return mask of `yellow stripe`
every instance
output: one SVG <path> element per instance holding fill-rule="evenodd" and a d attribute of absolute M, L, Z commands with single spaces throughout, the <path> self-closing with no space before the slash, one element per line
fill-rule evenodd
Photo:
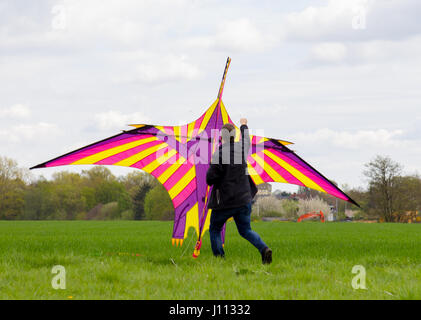
<path fill-rule="evenodd" d="M 125 151 L 152 141 L 156 140 L 156 137 L 149 137 L 140 140 L 128 143 L 112 148 L 94 154 L 78 160 L 70 164 L 76 165 L 77 164 L 93 164 L 99 161 L 109 157 Z"/>
<path fill-rule="evenodd" d="M 241 134 L 241 130 L 237 127 L 235 127 L 236 132 L 235 139 L 234 138 L 235 142 L 239 142 L 240 140 Z"/>
<path fill-rule="evenodd" d="M 159 135 L 166 135 L 168 134 L 164 131 L 164 127 L 162 126 L 153 126 L 161 132 L 159 133 L 157 134 Z"/>
<path fill-rule="evenodd" d="M 202 230 L 201 237 L 201 239 L 204 235 L 205 231 L 207 231 L 209 229 L 210 223 L 210 217 L 212 213 L 210 212 L 213 210 L 209 209 L 207 213 L 206 219 Z"/>
<path fill-rule="evenodd" d="M 201 132 L 202 132 L 207 125 L 214 111 L 219 99 L 216 99 L 216 100 L 207 111 L 206 110 L 205 116 L 200 126 L 199 134 Z"/>
<path fill-rule="evenodd" d="M 277 141 L 283 145 L 290 145 L 294 143 L 287 141 L 279 140 Z M 265 142 L 266 141 L 270 139 L 265 138 Z"/>
<path fill-rule="evenodd" d="M 226 109 L 222 101 L 221 99 L 221 113 L 224 125 L 225 124 L 229 122 L 228 118 L 228 114 Z"/>
<path fill-rule="evenodd" d="M 177 160 L 177 162 L 172 165 L 166 170 L 157 178 L 159 182 L 163 184 L 182 164 L 186 160 L 182 157 L 179 157 L 181 158 Z"/>
<path fill-rule="evenodd" d="M 173 156 L 177 153 L 175 149 L 171 149 L 171 150 L 145 166 L 141 169 L 143 170 L 149 173 L 150 173 L 160 166 L 162 164 Z"/>
<path fill-rule="evenodd" d="M 192 227 L 195 229 L 196 235 L 198 235 L 199 220 L 198 217 L 198 203 L 196 202 L 194 206 L 186 213 L 186 220 L 185 225 L 184 238 L 187 238 L 189 229 Z"/>
<path fill-rule="evenodd" d="M 280 175 L 267 163 L 259 156 L 256 154 L 251 155 L 251 156 L 263 169 L 275 182 L 287 183 L 287 181 Z"/>
<path fill-rule="evenodd" d="M 282 167 L 283 168 L 300 181 L 307 187 L 310 188 L 323 192 L 327 192 L 322 188 L 316 183 L 305 175 L 289 164 L 268 150 L 266 148 L 263 152 Z"/>
<path fill-rule="evenodd" d="M 171 199 L 174 199 L 190 182 L 195 176 L 195 168 L 193 165 L 186 174 L 168 191 Z"/>
<path fill-rule="evenodd" d="M 181 126 L 175 126 L 173 127 L 175 139 L 179 141 L 180 141 L 181 131 Z"/>
<path fill-rule="evenodd" d="M 248 170 L 249 174 L 252 178 L 256 185 L 263 183 L 265 183 L 264 182 L 260 176 L 258 174 L 254 168 L 249 164 L 248 165 Z"/>
<path fill-rule="evenodd" d="M 166 143 L 160 143 L 160 144 L 153 146 L 142 151 L 136 154 L 118 162 L 113 165 L 124 166 L 130 166 L 141 160 L 146 157 L 159 150 L 168 146 Z"/>

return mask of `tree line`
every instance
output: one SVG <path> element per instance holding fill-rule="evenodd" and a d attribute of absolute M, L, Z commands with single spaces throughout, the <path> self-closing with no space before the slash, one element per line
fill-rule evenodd
<path fill-rule="evenodd" d="M 148 219 L 155 220 L 172 220 L 174 213 L 173 206 L 166 190 L 154 177 L 142 171 L 135 171 L 116 178 L 107 167 L 94 165 L 91 169 L 77 173 L 62 171 L 53 174 L 51 180 L 41 177 L 34 179 L 28 170 L 19 167 L 13 159 L 0 156 L 0 220 L 51 220 L 98 219 L 102 220 L 115 219 L 138 220 Z M 258 199 L 253 210 L 254 216 L 284 216 L 289 219 L 295 219 L 300 212 L 326 210 L 333 207 L 338 209 L 337 215 L 343 218 L 346 211 L 352 208 L 356 218 L 373 219 L 380 219 L 387 222 L 401 222 L 407 220 L 408 216 L 416 218 L 421 207 L 421 177 L 417 174 L 403 174 L 403 166 L 386 156 L 376 156 L 373 160 L 366 164 L 363 171 L 368 183 L 367 188 L 350 188 L 345 185 L 342 189 L 362 207 L 360 208 L 326 194 L 300 186 L 296 194 L 277 192 L 267 199 Z"/>
<path fill-rule="evenodd" d="M 125 176 L 115 177 L 108 168 L 101 166 L 95 166 L 88 170 L 84 170 L 80 173 L 76 173 L 65 171 L 54 173 L 49 181 L 43 177 L 34 179 L 27 169 L 19 168 L 15 160 L 0 156 L 0 219 L 7 220 L 50 220 L 98 219 L 102 220 L 123 219 L 130 220 L 153 219 L 172 219 L 173 209 L 171 201 L 165 189 L 157 180 L 147 173 L 140 171 L 131 172 Z"/>
<path fill-rule="evenodd" d="M 297 194 L 291 194 L 279 192 L 273 195 L 279 199 L 292 199 L 296 200 L 295 206 L 296 210 L 294 215 L 295 217 L 302 211 L 299 206 L 300 202 L 314 205 L 307 205 L 308 211 L 328 211 L 326 207 L 322 210 L 324 204 L 333 208 L 339 220 L 345 219 L 345 213 L 352 211 L 354 219 L 380 220 L 386 222 L 420 222 L 421 218 L 420 214 L 421 204 L 421 178 L 417 173 L 411 174 L 405 174 L 402 165 L 387 156 L 376 155 L 376 157 L 364 165 L 363 174 L 367 181 L 367 187 L 351 188 L 346 185 L 342 186 L 342 190 L 350 197 L 360 205 L 360 208 L 345 201 L 339 200 L 333 196 L 304 187 L 299 187 Z M 288 202 L 289 210 L 289 215 L 291 215 L 291 204 Z M 336 185 L 335 181 L 330 181 Z"/>

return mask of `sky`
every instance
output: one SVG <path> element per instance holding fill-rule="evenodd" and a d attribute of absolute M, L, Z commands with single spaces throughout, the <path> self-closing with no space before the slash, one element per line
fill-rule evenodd
<path fill-rule="evenodd" d="M 127 129 L 128 123 L 146 123 L 164 125 L 181 125 L 196 119 L 215 101 L 227 56 L 232 58 L 222 99 L 233 121 L 238 124 L 241 117 L 246 117 L 251 130 L 266 136 L 294 142 L 291 148 L 319 171 L 342 186 L 365 187 L 367 182 L 363 174 L 364 166 L 377 155 L 389 156 L 403 166 L 406 173 L 413 174 L 421 171 L 421 89 L 421 0 L 364 0 L 274 1 L 166 0 L 141 1 L 115 0 L 29 1 L 21 0 L 0 0 L 0 155 L 15 159 L 21 167 L 27 168 Z M 42 175 L 48 178 L 55 172 L 66 170 L 80 172 L 84 165 L 32 170 L 34 177 Z M 117 176 L 137 169 L 109 167 Z M 282 184 L 274 184 L 275 189 L 291 191 L 297 188 Z"/>

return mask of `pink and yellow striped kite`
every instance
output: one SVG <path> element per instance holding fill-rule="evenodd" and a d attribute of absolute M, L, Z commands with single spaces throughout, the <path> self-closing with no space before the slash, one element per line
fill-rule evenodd
<path fill-rule="evenodd" d="M 172 240 L 173 245 L 181 245 L 186 237 L 190 228 L 194 228 L 199 239 L 197 245 L 200 250 L 201 238 L 209 226 L 210 210 L 207 210 L 207 200 L 211 190 L 206 184 L 206 174 L 212 154 L 220 143 L 219 132 L 222 126 L 227 123 L 233 123 L 221 99 L 227 72 L 231 59 L 228 57 L 217 98 L 201 117 L 190 123 L 180 126 L 166 126 L 139 124 L 132 125 L 134 129 L 126 131 L 111 137 L 84 147 L 38 165 L 30 169 L 68 165 L 113 165 L 130 167 L 143 170 L 153 175 L 167 190 L 174 206 L 175 213 Z M 251 146 L 247 160 L 249 173 L 256 184 L 267 182 L 279 182 L 308 187 L 334 196 L 357 205 L 353 200 L 286 146 L 292 143 L 286 141 L 256 136 L 251 136 Z M 240 139 L 239 128 L 235 139 Z"/>

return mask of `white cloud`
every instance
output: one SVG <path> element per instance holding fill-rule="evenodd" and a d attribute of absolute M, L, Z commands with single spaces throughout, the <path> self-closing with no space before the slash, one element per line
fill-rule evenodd
<path fill-rule="evenodd" d="M 35 124 L 22 124 L 13 126 L 0 130 L 0 141 L 5 144 L 16 143 L 24 143 L 36 141 L 44 139 L 53 139 L 57 137 L 60 133 L 58 126 L 54 124 L 43 122 L 39 122 Z"/>
<path fill-rule="evenodd" d="M 402 65 L 417 62 L 421 53 L 421 36 L 413 36 L 405 39 L 397 41 L 387 40 L 373 40 L 361 42 L 324 42 L 313 45 L 310 50 L 309 55 L 306 61 L 306 65 L 347 64 L 351 65 L 362 64 L 366 64 L 378 65 L 386 62 L 390 66 L 392 62 Z"/>
<path fill-rule="evenodd" d="M 360 13 L 362 8 L 368 14 L 371 2 L 364 0 L 329 0 L 326 5 L 316 7 L 310 6 L 301 11 L 291 13 L 287 14 L 284 24 L 284 36 L 291 40 L 306 40 L 327 38 L 341 34 L 355 32 L 352 27 L 355 16 Z"/>
<path fill-rule="evenodd" d="M 383 129 L 373 130 L 358 130 L 354 132 L 348 131 L 337 131 L 325 128 L 313 132 L 292 134 L 291 138 L 295 143 L 324 145 L 333 145 L 333 146 L 345 149 L 359 149 L 367 147 L 380 148 L 401 146 L 405 141 L 398 139 L 404 134 L 404 130 L 387 130 Z"/>
<path fill-rule="evenodd" d="M 284 38 L 290 41 L 354 41 L 358 42 L 372 40 L 401 40 L 408 36 L 412 36 L 421 33 L 418 14 L 421 8 L 421 3 L 417 0 L 339 0 L 327 0 L 325 5 L 317 6 L 309 6 L 302 10 L 286 14 L 285 18 L 281 23 L 284 34 Z"/>
<path fill-rule="evenodd" d="M 312 50 L 313 57 L 317 60 L 324 62 L 332 62 L 334 63 L 343 61 L 346 57 L 347 53 L 347 47 L 342 43 L 322 43 L 313 47 Z"/>
<path fill-rule="evenodd" d="M 143 62 L 136 65 L 134 74 L 132 80 L 144 83 L 151 84 L 174 81 L 189 79 L 190 80 L 198 77 L 200 73 L 198 68 L 190 62 L 188 60 L 186 56 L 167 55 L 163 57 L 157 57 L 157 56 L 149 58 L 148 61 Z"/>
<path fill-rule="evenodd" d="M 98 128 L 102 130 L 109 130 L 113 129 L 117 130 L 121 130 L 129 124 L 141 124 L 148 123 L 150 120 L 141 113 L 137 112 L 129 114 L 124 114 L 118 111 L 111 110 L 106 112 L 95 115 L 95 121 Z"/>
<path fill-rule="evenodd" d="M 228 50 L 241 51 L 261 51 L 273 45 L 277 42 L 275 38 L 269 34 L 265 34 L 258 29 L 251 21 L 245 18 L 226 22 L 220 26 L 217 35 L 211 40 L 213 41 L 212 45 L 217 48 Z"/>
<path fill-rule="evenodd" d="M 216 50 L 227 50 L 237 52 L 261 52 L 280 43 L 279 35 L 271 29 L 270 32 L 264 32 L 257 27 L 253 22 L 246 18 L 241 18 L 220 23 L 215 34 L 210 36 L 204 36 L 191 38 L 186 41 L 186 44 L 193 46 L 215 49 Z"/>
<path fill-rule="evenodd" d="M 26 105 L 20 104 L 16 104 L 7 108 L 1 109 L 0 110 L 0 118 L 26 118 L 30 116 L 31 114 L 30 110 Z"/>

